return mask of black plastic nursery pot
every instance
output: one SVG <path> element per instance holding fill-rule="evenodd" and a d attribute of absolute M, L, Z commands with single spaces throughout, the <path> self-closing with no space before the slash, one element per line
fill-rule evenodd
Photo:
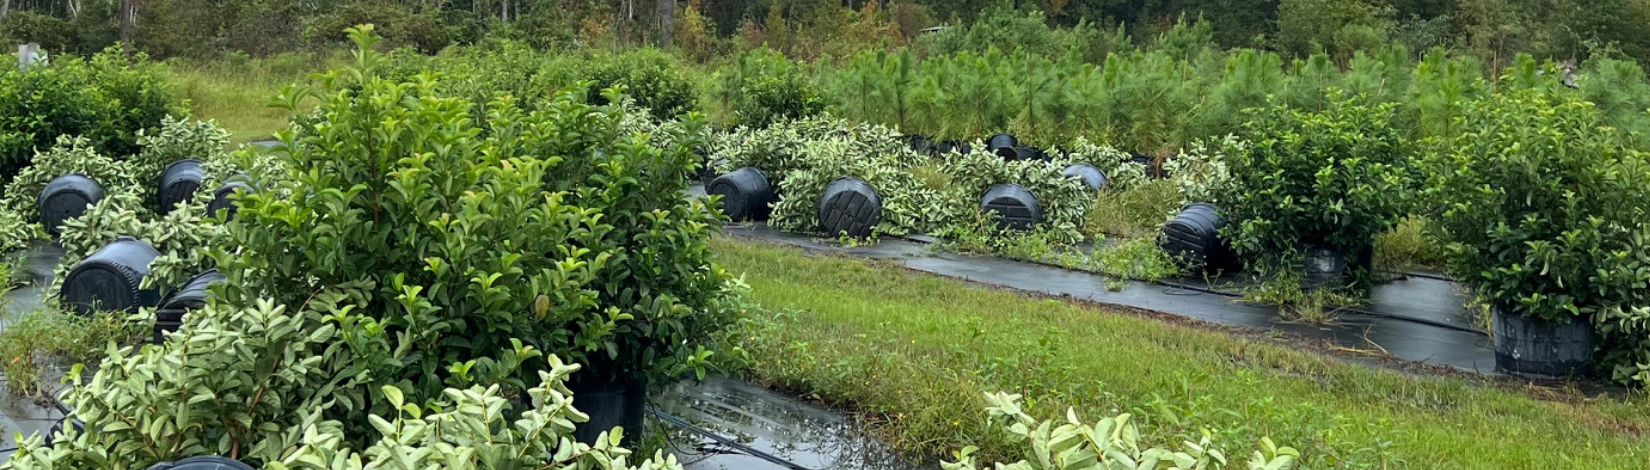
<path fill-rule="evenodd" d="M 1333 287 L 1346 284 L 1353 280 L 1353 275 L 1361 270 L 1366 272 L 1373 268 L 1373 243 L 1366 243 L 1363 248 L 1349 256 L 1346 250 L 1323 243 L 1305 243 L 1300 246 L 1301 257 L 1298 267 L 1300 271 L 1302 289 L 1313 290 L 1323 287 Z"/>
<path fill-rule="evenodd" d="M 911 149 L 919 153 L 934 153 L 936 150 L 936 143 L 931 137 L 919 134 L 905 135 L 905 140 Z"/>
<path fill-rule="evenodd" d="M 156 197 L 160 208 L 164 211 L 169 211 L 178 204 L 192 200 L 204 181 L 205 173 L 201 161 L 193 159 L 184 159 L 169 164 L 161 174 L 157 187 Z"/>
<path fill-rule="evenodd" d="M 224 184 L 214 191 L 214 198 L 207 206 L 208 214 L 215 216 L 225 211 L 224 216 L 225 220 L 233 220 L 239 208 L 233 198 L 236 193 L 253 193 L 257 190 L 246 181 L 238 179 Z"/>
<path fill-rule="evenodd" d="M 1355 280 L 1353 276 L 1360 270 L 1367 272 L 1373 265 L 1373 245 L 1370 244 L 1356 253 L 1348 254 L 1347 250 L 1320 243 L 1308 243 L 1301 247 L 1301 262 L 1302 288 L 1309 290 L 1346 285 Z"/>
<path fill-rule="evenodd" d="M 1023 146 L 1014 148 L 1015 154 L 1014 159 L 1024 161 L 1046 161 L 1051 157 L 1043 150 L 1035 147 Z"/>
<path fill-rule="evenodd" d="M 1092 192 L 1098 192 L 1104 190 L 1107 185 L 1107 179 L 1105 173 L 1101 170 L 1091 165 L 1083 163 L 1066 165 L 1062 173 L 1066 177 L 1079 180 Z"/>
<path fill-rule="evenodd" d="M 566 386 L 574 393 L 574 407 L 591 418 L 588 422 L 577 424 L 572 437 L 579 442 L 594 445 L 601 434 L 617 427 L 623 427 L 622 446 L 635 449 L 644 431 L 648 388 L 646 381 L 638 377 L 598 379 L 576 373 Z"/>
<path fill-rule="evenodd" d="M 1492 329 L 1497 371 L 1532 379 L 1557 380 L 1585 375 L 1592 369 L 1595 350 L 1595 327 L 1583 317 L 1567 316 L 1565 321 L 1547 320 L 1506 313 L 1499 307 L 1492 310 Z"/>
<path fill-rule="evenodd" d="M 1163 226 L 1160 240 L 1165 252 L 1188 268 L 1209 271 L 1234 271 L 1242 267 L 1233 249 L 1219 235 L 1219 231 L 1226 223 L 1215 205 L 1207 203 L 1194 203 L 1186 205 L 1177 216 Z"/>
<path fill-rule="evenodd" d="M 146 470 L 257 470 L 249 465 L 229 458 L 216 456 L 199 456 L 184 459 L 174 462 L 163 462 L 151 466 Z"/>
<path fill-rule="evenodd" d="M 156 312 L 156 320 L 153 333 L 153 343 L 160 344 L 167 333 L 175 332 L 181 327 L 183 316 L 189 312 L 203 308 L 208 300 L 210 285 L 226 281 L 227 277 L 214 269 L 210 269 L 194 276 L 187 281 L 184 286 L 163 300 Z"/>
<path fill-rule="evenodd" d="M 968 154 L 972 148 L 967 144 L 959 141 L 951 140 L 939 142 L 934 145 L 934 153 L 941 155 L 952 153 Z"/>
<path fill-rule="evenodd" d="M 1018 141 L 1013 135 L 1003 133 L 993 135 L 988 138 L 986 142 L 986 150 L 1006 160 L 1013 160 L 1018 158 L 1019 154 L 1017 149 Z"/>
<path fill-rule="evenodd" d="M 989 189 L 981 199 L 981 210 L 998 216 L 1002 226 L 1014 230 L 1028 230 L 1042 221 L 1043 212 L 1038 200 L 1030 190 L 1017 184 L 999 184 Z"/>
<path fill-rule="evenodd" d="M 62 223 L 67 220 L 81 216 L 92 205 L 104 198 L 105 194 L 100 185 L 86 175 L 76 174 L 68 174 L 51 180 L 43 189 L 37 200 L 40 220 L 49 234 L 55 237 L 59 236 Z"/>
<path fill-rule="evenodd" d="M 872 185 L 860 179 L 851 177 L 840 177 L 830 183 L 826 188 L 822 196 L 819 207 L 818 220 L 823 233 L 834 236 L 843 235 L 860 238 L 870 237 L 874 227 L 879 223 L 882 210 L 882 204 L 880 196 Z"/>
<path fill-rule="evenodd" d="M 58 434 L 69 428 L 75 429 L 75 435 L 83 434 L 85 431 L 85 423 L 78 419 L 72 419 L 68 417 L 58 419 L 51 428 L 45 433 L 43 443 L 44 447 L 53 447 L 56 442 Z"/>
<path fill-rule="evenodd" d="M 775 200 L 775 191 L 765 173 L 754 167 L 743 167 L 729 173 L 716 177 L 706 189 L 707 193 L 722 196 L 722 212 L 734 221 L 765 220 L 771 212 L 772 204 Z"/>
<path fill-rule="evenodd" d="M 103 247 L 75 266 L 64 279 L 60 296 L 63 303 L 81 316 L 88 316 L 97 311 L 135 312 L 139 307 L 159 305 L 160 295 L 158 289 L 141 289 L 142 280 L 150 271 L 150 265 L 160 254 L 155 248 L 132 237 L 123 236 Z"/>

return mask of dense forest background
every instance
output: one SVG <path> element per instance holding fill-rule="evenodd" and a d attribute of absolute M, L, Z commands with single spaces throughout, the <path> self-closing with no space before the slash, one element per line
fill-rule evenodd
<path fill-rule="evenodd" d="M 433 53 L 449 46 L 508 37 L 545 49 L 664 47 L 701 60 L 766 45 L 799 59 L 849 55 L 866 49 L 917 45 L 926 28 L 945 25 L 972 25 L 966 45 L 1081 50 L 1085 57 L 1096 61 L 1112 50 L 1161 34 L 1181 20 L 1207 27 L 1218 47 L 1272 50 L 1292 59 L 1320 52 L 1342 59 L 1397 43 L 1417 54 L 1438 47 L 1481 58 L 1493 71 L 1506 65 L 1517 52 L 1559 62 L 1601 55 L 1650 62 L 1650 0 L 848 0 L 0 0 L 0 38 L 11 44 L 36 41 L 51 52 L 91 53 L 125 40 L 154 57 L 211 59 L 234 53 L 257 56 L 333 49 L 343 44 L 343 27 L 374 22 L 393 44 Z M 1024 35 L 1023 15 L 984 15 L 996 7 L 1035 11 L 1045 27 L 1057 27 L 1066 36 Z"/>

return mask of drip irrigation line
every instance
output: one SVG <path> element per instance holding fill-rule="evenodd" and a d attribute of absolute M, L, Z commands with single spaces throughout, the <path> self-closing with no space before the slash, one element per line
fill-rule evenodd
<path fill-rule="evenodd" d="M 801 466 L 765 452 L 741 444 L 736 441 L 698 427 L 680 418 L 653 407 L 649 406 L 647 410 L 662 420 L 674 425 L 703 436 L 721 444 L 785 468 L 789 470 L 816 470 Z"/>

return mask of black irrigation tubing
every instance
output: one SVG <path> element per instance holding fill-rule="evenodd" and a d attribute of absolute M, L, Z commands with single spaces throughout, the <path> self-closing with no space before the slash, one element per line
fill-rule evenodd
<path fill-rule="evenodd" d="M 657 417 L 669 423 L 694 433 L 699 434 L 716 442 L 752 456 L 775 464 L 790 470 L 816 470 L 807 467 L 801 466 L 778 457 L 742 444 L 736 441 L 698 427 L 680 418 L 653 407 L 649 406 L 647 410 Z"/>

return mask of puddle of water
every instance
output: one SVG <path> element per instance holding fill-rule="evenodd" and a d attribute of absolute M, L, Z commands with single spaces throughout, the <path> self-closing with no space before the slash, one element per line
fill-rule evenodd
<path fill-rule="evenodd" d="M 784 465 L 753 455 L 735 447 L 667 423 L 657 423 L 655 429 L 667 429 L 674 451 L 690 470 L 752 469 L 929 470 L 938 468 L 938 464 L 916 464 L 901 458 L 894 449 L 865 434 L 858 422 L 847 417 L 750 384 L 721 378 L 711 378 L 699 384 L 684 383 L 671 386 L 653 398 L 653 406 L 660 411 L 744 447 L 764 453 L 790 464 Z"/>

